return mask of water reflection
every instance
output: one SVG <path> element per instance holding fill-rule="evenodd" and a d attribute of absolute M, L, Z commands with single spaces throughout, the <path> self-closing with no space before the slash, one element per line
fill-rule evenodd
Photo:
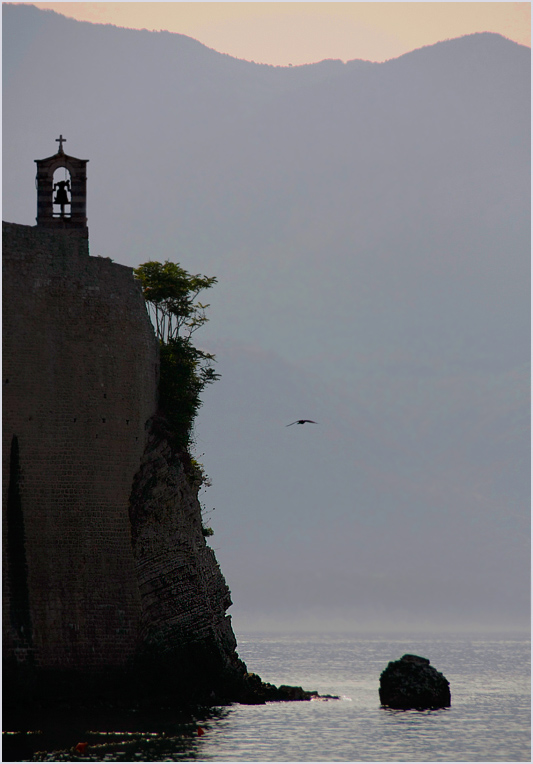
<path fill-rule="evenodd" d="M 403 722 L 407 721 L 409 722 L 419 717 L 438 716 L 451 712 L 451 708 L 425 709 L 395 709 L 383 706 L 380 706 L 380 712 L 386 716 L 394 718 L 398 721 Z"/>
<path fill-rule="evenodd" d="M 214 724 L 227 716 L 230 709 L 206 709 L 195 717 L 177 718 L 178 713 L 170 709 L 147 713 L 132 710 L 127 712 L 79 710 L 75 712 L 67 711 L 52 716 L 45 713 L 35 713 L 32 721 L 37 723 L 37 728 L 31 731 L 19 732 L 15 730 L 3 732 L 3 761 L 163 761 L 193 760 L 201 758 L 202 742 Z"/>

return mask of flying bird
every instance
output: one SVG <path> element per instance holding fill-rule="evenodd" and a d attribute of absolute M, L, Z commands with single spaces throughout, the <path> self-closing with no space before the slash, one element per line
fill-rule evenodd
<path fill-rule="evenodd" d="M 286 425 L 287 426 L 291 426 L 294 424 L 299 424 L 301 425 L 305 423 L 318 423 L 313 420 L 301 419 Z"/>

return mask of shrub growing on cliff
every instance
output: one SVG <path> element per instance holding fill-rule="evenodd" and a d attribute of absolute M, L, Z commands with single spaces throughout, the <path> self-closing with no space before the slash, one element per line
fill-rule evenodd
<path fill-rule="evenodd" d="M 210 305 L 195 302 L 200 292 L 213 286 L 217 281 L 216 277 L 208 277 L 197 274 L 191 275 L 178 264 L 168 261 L 164 263 L 150 261 L 134 269 L 134 274 L 141 282 L 144 296 L 148 303 L 150 312 L 158 338 L 164 343 L 181 336 L 189 339 L 193 332 L 206 322 L 205 310 Z"/>
<path fill-rule="evenodd" d="M 205 311 L 210 306 L 196 300 L 202 290 L 212 287 L 216 282 L 217 278 L 190 274 L 176 263 L 150 261 L 134 269 L 134 274 L 141 283 L 143 292 L 160 345 L 160 374 L 159 397 L 160 407 L 172 428 L 174 444 L 180 447 L 188 447 L 194 419 L 201 404 L 200 396 L 205 386 L 219 378 L 212 365 L 215 359 L 214 355 L 196 348 L 191 341 L 191 335 L 207 321 Z"/>

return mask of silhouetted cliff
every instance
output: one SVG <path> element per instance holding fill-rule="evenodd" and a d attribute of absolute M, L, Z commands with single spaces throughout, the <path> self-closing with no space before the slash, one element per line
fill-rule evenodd
<path fill-rule="evenodd" d="M 3 603 L 5 707 L 10 703 L 98 697 L 147 702 L 164 697 L 173 703 L 251 701 L 295 696 L 262 684 L 258 677 L 250 676 L 236 652 L 236 641 L 226 612 L 231 603 L 230 593 L 211 548 L 205 542 L 198 494 L 200 472 L 186 452 L 176 452 L 167 440 L 166 422 L 157 414 L 158 346 L 138 284 L 129 268 L 89 255 L 87 238 L 75 232 L 55 232 L 13 224 L 3 224 L 3 386 L 4 390 L 3 467 Z"/>

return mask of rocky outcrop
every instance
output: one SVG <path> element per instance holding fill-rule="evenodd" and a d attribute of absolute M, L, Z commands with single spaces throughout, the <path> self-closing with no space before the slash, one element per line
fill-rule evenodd
<path fill-rule="evenodd" d="M 130 502 L 130 515 L 133 551 L 142 609 L 138 649 L 132 672 L 137 679 L 137 691 L 146 700 L 165 697 L 171 702 L 201 702 L 213 705 L 234 701 L 246 703 L 262 703 L 273 700 L 309 700 L 313 694 L 298 687 L 275 687 L 262 681 L 259 676 L 250 673 L 236 651 L 237 643 L 226 611 L 232 605 L 230 592 L 212 550 L 206 543 L 202 527 L 201 507 L 197 495 L 202 479 L 201 470 L 185 451 L 177 451 L 171 444 L 171 433 L 164 418 L 157 416 L 150 420 L 146 449 L 134 481 Z"/>
<path fill-rule="evenodd" d="M 229 590 L 212 550 L 206 543 L 202 530 L 201 508 L 197 496 L 201 480 L 201 471 L 185 452 L 179 453 L 171 445 L 164 419 L 156 417 L 150 421 L 147 445 L 138 471 L 135 477 L 130 502 L 130 515 L 133 551 L 142 609 L 135 669 L 155 693 L 192 694 L 216 700 L 244 676 L 246 668 L 236 655 L 236 641 L 226 611 L 232 603 Z"/>
<path fill-rule="evenodd" d="M 247 704 L 258 704 L 273 701 L 293 701 L 310 700 L 314 697 L 320 697 L 316 691 L 306 691 L 299 687 L 282 685 L 278 687 L 268 683 L 263 682 L 258 675 L 251 673 L 247 673 L 244 677 L 242 689 L 239 694 L 239 702 Z"/>
<path fill-rule="evenodd" d="M 397 661 L 389 662 L 388 667 L 381 673 L 379 694 L 382 705 L 397 709 L 424 709 L 448 707 L 451 703 L 449 683 L 443 675 L 431 666 L 428 659 L 414 655 L 407 654 Z"/>

